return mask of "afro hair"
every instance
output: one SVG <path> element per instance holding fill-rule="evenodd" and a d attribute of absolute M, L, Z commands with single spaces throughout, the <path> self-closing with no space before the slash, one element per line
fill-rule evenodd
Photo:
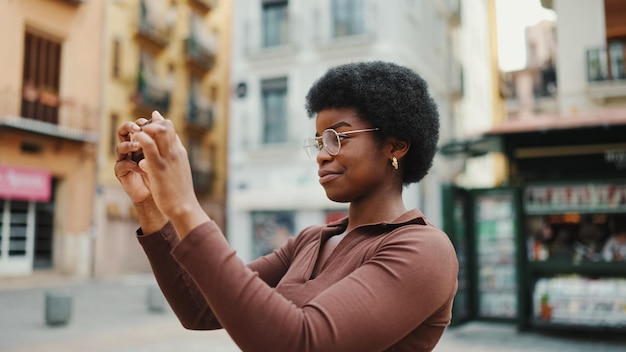
<path fill-rule="evenodd" d="M 332 68 L 312 85 L 306 97 L 306 109 L 309 117 L 313 117 L 322 110 L 336 108 L 352 108 L 362 120 L 369 122 L 380 131 L 379 138 L 391 137 L 410 142 L 410 149 L 403 159 L 404 171 L 402 178 L 403 185 L 418 182 L 428 173 L 432 165 L 439 137 L 439 116 L 437 107 L 428 90 L 428 83 L 416 73 L 408 68 L 392 63 L 377 61 L 346 64 Z"/>

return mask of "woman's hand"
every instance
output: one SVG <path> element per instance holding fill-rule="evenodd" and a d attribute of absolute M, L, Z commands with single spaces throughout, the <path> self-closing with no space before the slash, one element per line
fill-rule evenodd
<path fill-rule="evenodd" d="M 209 220 L 207 216 L 198 203 L 193 186 L 192 174 L 186 150 L 176 133 L 172 122 L 163 118 L 159 113 L 155 111 L 150 124 L 143 126 L 141 131 L 133 132 L 133 138 L 139 145 L 143 151 L 145 159 L 141 160 L 138 165 L 140 174 L 157 207 L 171 220 L 181 236 L 186 235 L 191 229 Z"/>
<path fill-rule="evenodd" d="M 146 234 L 154 233 L 163 227 L 168 220 L 161 210 L 156 205 L 151 193 L 150 184 L 146 172 L 139 166 L 146 162 L 140 159 L 139 164 L 131 159 L 131 153 L 142 151 L 140 144 L 133 139 L 134 134 L 139 133 L 148 122 L 146 118 L 141 118 L 133 122 L 129 122 L 125 123 L 119 127 L 117 132 L 119 143 L 116 147 L 116 155 L 115 174 L 122 186 L 124 190 L 129 196 L 136 210 L 142 230 Z M 152 121 L 160 121 L 164 118 L 159 114 L 153 113 Z"/>
<path fill-rule="evenodd" d="M 133 122 L 127 122 L 118 127 L 117 134 L 119 143 L 116 147 L 116 161 L 114 171 L 124 190 L 129 196 L 131 200 L 134 204 L 141 204 L 151 199 L 151 193 L 145 172 L 141 170 L 137 163 L 131 160 L 131 153 L 141 151 L 141 146 L 137 142 L 132 140 L 133 134 L 140 132 L 142 126 L 149 121 L 143 117 Z"/>

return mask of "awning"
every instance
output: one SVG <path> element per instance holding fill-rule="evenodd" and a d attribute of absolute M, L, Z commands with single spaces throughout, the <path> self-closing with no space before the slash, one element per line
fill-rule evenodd
<path fill-rule="evenodd" d="M 440 146 L 439 151 L 442 155 L 450 157 L 455 156 L 466 156 L 471 157 L 483 155 L 487 153 L 501 151 L 502 139 L 509 135 L 527 133 L 541 133 L 598 127 L 609 128 L 613 126 L 626 126 L 626 109 L 603 109 L 594 111 L 566 114 L 539 114 L 524 118 L 507 120 L 492 128 L 479 134 L 478 136 L 465 139 L 452 141 Z"/>
<path fill-rule="evenodd" d="M 530 117 L 512 120 L 507 120 L 482 134 L 486 136 L 491 135 L 499 135 L 519 133 L 540 132 L 544 132 L 554 130 L 576 129 L 594 127 L 609 127 L 615 125 L 626 125 L 626 109 L 604 109 L 600 110 L 570 114 L 538 114 Z"/>

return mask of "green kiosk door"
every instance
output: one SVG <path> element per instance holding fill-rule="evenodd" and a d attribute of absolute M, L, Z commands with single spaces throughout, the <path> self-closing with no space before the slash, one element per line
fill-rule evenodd
<path fill-rule="evenodd" d="M 518 263 L 518 197 L 513 189 L 472 190 L 473 229 L 475 264 L 475 305 L 477 318 L 498 319 L 517 319 L 519 310 Z"/>

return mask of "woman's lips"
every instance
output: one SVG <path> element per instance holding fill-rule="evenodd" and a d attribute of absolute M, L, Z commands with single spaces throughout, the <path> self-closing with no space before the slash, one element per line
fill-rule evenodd
<path fill-rule="evenodd" d="M 319 178 L 319 183 L 322 184 L 327 183 L 339 177 L 341 175 L 337 173 L 328 173 L 330 174 L 325 174 Z"/>

